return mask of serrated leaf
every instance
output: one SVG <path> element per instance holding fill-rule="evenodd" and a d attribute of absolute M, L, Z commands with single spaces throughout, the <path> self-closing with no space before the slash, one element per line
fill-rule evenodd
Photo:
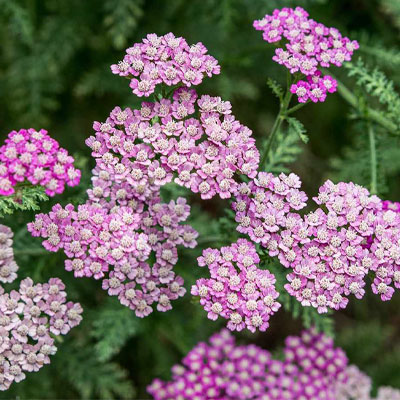
<path fill-rule="evenodd" d="M 289 128 L 293 130 L 299 137 L 304 143 L 308 143 L 309 139 L 309 138 L 306 133 L 306 129 L 305 129 L 303 124 L 300 121 L 293 117 L 288 117 L 287 119 L 289 126 Z"/>
<path fill-rule="evenodd" d="M 281 85 L 275 80 L 271 78 L 268 78 L 267 83 L 268 86 L 272 91 L 275 95 L 275 96 L 279 98 L 281 102 L 283 101 L 284 91 Z"/>
<path fill-rule="evenodd" d="M 31 210 L 36 211 L 40 209 L 39 202 L 46 201 L 50 198 L 45 194 L 45 189 L 40 186 L 16 186 L 15 193 L 9 196 L 0 196 L 0 217 L 2 218 L 6 215 L 12 214 L 14 212 L 18 210 L 23 211 L 27 210 Z"/>

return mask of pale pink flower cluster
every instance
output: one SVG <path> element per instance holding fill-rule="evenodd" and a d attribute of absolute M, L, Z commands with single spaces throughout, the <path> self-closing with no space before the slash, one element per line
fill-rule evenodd
<path fill-rule="evenodd" d="M 277 240 L 280 236 L 280 231 L 286 224 L 286 220 L 292 221 L 293 217 L 298 220 L 291 222 L 292 228 L 297 230 L 296 234 L 301 236 L 305 233 L 299 229 L 303 227 L 298 224 L 300 217 L 296 212 L 306 206 L 307 198 L 306 194 L 298 189 L 301 187 L 301 182 L 298 176 L 292 173 L 288 175 L 281 173 L 278 178 L 271 173 L 260 172 L 254 180 L 240 185 L 234 202 L 232 203 L 232 207 L 236 213 L 235 219 L 238 224 L 237 230 L 241 233 L 249 236 L 253 242 L 259 243 L 264 247 L 268 247 L 272 253 L 271 255 L 277 255 L 278 247 Z"/>
<path fill-rule="evenodd" d="M 274 61 L 286 67 L 291 74 L 300 73 L 308 78 L 307 80 L 299 80 L 291 87 L 291 91 L 297 95 L 300 102 L 304 102 L 310 99 L 315 102 L 325 101 L 327 92 L 335 92 L 337 83 L 331 76 L 321 77 L 320 67 L 326 68 L 332 65 L 340 67 L 345 62 L 351 60 L 354 51 L 360 47 L 357 42 L 343 36 L 336 28 L 330 28 L 309 18 L 309 14 L 301 7 L 275 9 L 271 15 L 266 15 L 263 19 L 254 21 L 254 28 L 262 31 L 264 40 L 270 43 L 279 42 L 279 46 L 275 51 Z"/>
<path fill-rule="evenodd" d="M 12 195 L 15 191 L 14 187 L 19 183 L 23 183 L 26 179 L 33 185 L 39 185 L 44 187 L 47 195 L 52 196 L 63 192 L 65 185 L 72 186 L 78 185 L 80 180 L 81 172 L 74 167 L 74 158 L 68 154 L 67 150 L 60 147 L 57 141 L 50 137 L 46 131 L 42 129 L 39 132 L 32 128 L 27 130 L 23 129 L 9 133 L 4 145 L 0 146 L 0 195 Z"/>
<path fill-rule="evenodd" d="M 400 390 L 384 386 L 378 388 L 377 396 L 373 398 L 370 394 L 372 387 L 371 378 L 361 371 L 354 365 L 349 365 L 345 372 L 345 379 L 337 383 L 335 400 L 400 400 Z"/>
<path fill-rule="evenodd" d="M 82 309 L 79 303 L 67 302 L 64 284 L 57 278 L 51 278 L 48 283 L 34 285 L 32 279 L 28 278 L 21 281 L 19 289 L 6 294 L 1 287 L 0 290 L 0 390 L 7 390 L 13 382 L 19 382 L 25 378 L 27 372 L 36 372 L 46 364 L 50 364 L 50 356 L 55 354 L 57 350 L 54 337 L 67 334 L 70 330 L 81 322 Z"/>
<path fill-rule="evenodd" d="M 237 188 L 236 174 L 242 174 L 251 178 L 255 176 L 259 161 L 259 154 L 250 130 L 239 123 L 231 113 L 231 105 L 217 97 L 203 96 L 199 98 L 193 89 L 180 88 L 175 91 L 171 100 L 165 99 L 152 103 L 144 102 L 139 110 L 115 108 L 105 123 L 94 122 L 95 135 L 88 138 L 86 142 L 96 160 L 96 167 L 94 171 L 93 188 L 89 195 L 92 200 L 110 197 L 111 201 L 129 201 L 129 194 L 140 199 L 150 198 L 152 191 L 173 180 L 178 184 L 200 194 L 202 199 L 209 199 L 217 194 L 222 198 L 229 198 Z M 199 118 L 194 118 L 195 111 L 199 114 Z"/>
<path fill-rule="evenodd" d="M 66 270 L 73 271 L 75 277 L 91 277 L 102 280 L 102 287 L 112 296 L 118 296 L 120 303 L 135 311 L 137 317 L 145 317 L 153 311 L 151 305 L 157 302 L 157 311 L 166 311 L 171 309 L 171 301 L 184 295 L 183 279 L 175 275 L 173 268 L 177 261 L 177 246 L 194 247 L 196 243 L 197 232 L 190 227 L 179 225 L 189 216 L 190 208 L 182 198 L 167 204 L 161 203 L 159 198 L 155 197 L 147 202 L 132 200 L 126 205 L 109 207 L 105 204 L 87 202 L 76 209 L 71 204 L 63 208 L 59 205 L 54 206 L 49 214 L 37 214 L 34 222 L 27 225 L 32 235 L 45 238 L 43 245 L 48 251 L 56 251 L 62 249 L 68 258 L 65 262 Z M 149 260 L 154 256 L 154 262 Z"/>
<path fill-rule="evenodd" d="M 257 267 L 260 260 L 254 244 L 244 239 L 240 239 L 229 247 L 223 247 L 219 250 L 209 248 L 204 250 L 202 256 L 198 258 L 199 267 L 207 266 L 212 277 L 208 279 L 200 278 L 192 288 L 191 294 L 200 297 L 200 303 L 208 313 L 208 319 L 216 320 L 219 316 L 228 320 L 227 327 L 233 331 L 240 331 L 245 328 L 253 332 L 257 330 L 264 331 L 269 327 L 269 318 L 282 306 L 276 300 L 279 295 L 275 288 L 276 277 L 267 270 L 262 270 Z"/>
<path fill-rule="evenodd" d="M 157 85 L 162 84 L 169 86 L 182 85 L 189 87 L 193 85 L 197 85 L 201 83 L 205 75 L 210 76 L 220 73 L 220 66 L 215 58 L 207 54 L 208 50 L 201 42 L 190 46 L 183 37 L 176 37 L 173 33 L 169 33 L 160 37 L 155 34 L 148 34 L 144 40 L 140 43 L 136 43 L 131 47 L 127 49 L 123 60 L 111 66 L 111 69 L 113 73 L 130 79 L 130 85 L 135 95 L 147 97 L 153 93 Z"/>
<path fill-rule="evenodd" d="M 274 359 L 269 352 L 254 345 L 243 346 L 236 345 L 234 337 L 226 329 L 211 337 L 209 343 L 200 342 L 182 359 L 182 365 L 175 365 L 172 369 L 172 380 L 166 383 L 156 378 L 147 389 L 155 400 L 282 400 L 312 400 L 316 399 L 337 400 L 336 387 L 347 379 L 346 372 L 348 361 L 343 349 L 335 348 L 332 339 L 322 334 L 318 334 L 312 330 L 303 332 L 300 337 L 287 336 L 283 350 L 284 360 Z"/>
<path fill-rule="evenodd" d="M 302 216 L 297 212 L 306 206 L 307 197 L 300 189 L 300 179 L 295 174 L 275 176 L 267 173 L 260 173 L 254 181 L 240 186 L 233 207 L 236 213 L 237 230 L 249 236 L 253 241 L 266 247 L 271 257 L 277 256 L 283 266 L 292 269 L 287 276 L 289 283 L 285 285 L 286 290 L 300 301 L 303 306 L 313 306 L 321 313 L 327 312 L 329 308 L 338 310 L 347 306 L 348 296 L 352 294 L 359 298 L 363 297 L 365 281 L 369 272 L 376 274 L 371 287 L 374 293 L 379 294 L 382 300 L 389 300 L 394 292 L 392 284 L 400 288 L 400 214 L 390 210 L 382 210 L 382 203 L 378 197 L 369 195 L 368 190 L 352 183 L 342 183 L 334 184 L 329 180 L 320 188 L 318 196 L 314 200 L 320 207 L 314 211 Z"/>
<path fill-rule="evenodd" d="M 13 234 L 12 230 L 8 227 L 0 224 L 0 283 L 10 283 L 14 281 L 17 277 L 17 273 L 18 267 L 14 259 L 14 253 L 12 245 L 13 243 Z"/>
<path fill-rule="evenodd" d="M 375 223 L 374 233 L 372 237 L 372 241 L 369 241 L 367 246 L 372 262 L 371 269 L 375 276 L 372 285 L 372 289 L 374 293 L 380 295 L 382 300 L 390 300 L 394 292 L 394 287 L 400 289 L 400 214 L 398 210 L 389 208 L 385 210 L 387 207 L 387 202 L 382 202 L 383 209 L 378 214 Z"/>

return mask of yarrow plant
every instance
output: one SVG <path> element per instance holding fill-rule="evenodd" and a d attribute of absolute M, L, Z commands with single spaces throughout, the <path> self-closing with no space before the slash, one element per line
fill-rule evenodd
<path fill-rule="evenodd" d="M 353 366 L 348 364 L 348 360 L 343 350 L 335 347 L 332 339 L 313 330 L 304 331 L 300 336 L 290 336 L 286 338 L 283 350 L 283 360 L 275 358 L 267 351 L 255 345 L 236 345 L 234 337 L 225 329 L 211 337 L 208 343 L 200 342 L 186 355 L 181 365 L 172 366 L 172 380 L 166 383 L 156 378 L 147 389 L 155 400 L 204 400 L 208 399 L 245 400 L 293 400 L 323 399 L 330 400 L 370 400 L 371 383 L 368 377 Z M 374 400 L 399 399 L 400 390 L 384 387 L 379 389 L 378 395 Z"/>
<path fill-rule="evenodd" d="M 357 184 L 326 180 L 311 200 L 301 189 L 301 177 L 280 166 L 287 163 L 285 143 L 295 143 L 294 155 L 298 153 L 298 138 L 307 143 L 304 126 L 291 115 L 308 102 L 324 102 L 328 93 L 336 92 L 338 81 L 325 73 L 325 68 L 350 61 L 358 43 L 311 19 L 306 11 L 299 7 L 277 10 L 253 24 L 267 42 L 278 44 L 273 60 L 288 68 L 288 84 L 285 92 L 277 82 L 268 82 L 280 101 L 279 111 L 269 137 L 259 151 L 251 131 L 233 116 L 231 104 L 220 97 L 202 94 L 194 88 L 206 78 L 220 73 L 220 66 L 202 43 L 192 45 L 171 33 L 161 36 L 150 34 L 127 49 L 123 60 L 111 66 L 112 73 L 130 80 L 129 86 L 136 96 L 148 98 L 137 109 L 115 107 L 103 122 L 94 121 L 92 135 L 86 139 L 94 165 L 85 200 L 67 205 L 55 204 L 50 212 L 37 214 L 27 227 L 31 235 L 42 239 L 42 246 L 49 252 L 62 251 L 66 258 L 64 268 L 78 278 L 92 278 L 101 282 L 101 288 L 141 318 L 149 316 L 155 310 L 164 312 L 172 309 L 172 302 L 185 295 L 184 279 L 176 273 L 180 246 L 192 249 L 198 245 L 198 233 L 190 224 L 190 199 L 219 201 L 229 199 L 232 208 L 216 227 L 218 245 L 203 249 L 197 261 L 205 274 L 190 289 L 211 320 L 224 319 L 228 329 L 212 336 L 209 343 L 200 343 L 172 370 L 173 376 L 169 383 L 155 379 L 147 391 L 157 400 L 293 400 L 372 400 L 370 378 L 348 362 L 346 354 L 325 334 L 309 329 L 297 337 L 287 337 L 281 359 L 254 345 L 238 346 L 229 331 L 265 332 L 269 326 L 271 317 L 282 307 L 296 315 L 287 305 L 287 298 L 299 307 L 312 307 L 307 327 L 313 326 L 321 314 L 346 308 L 351 294 L 360 299 L 364 296 L 366 283 L 370 278 L 372 291 L 386 302 L 400 286 L 400 204 L 381 200 L 377 195 L 376 150 L 370 133 L 371 169 L 371 191 Z M 55 337 L 66 333 L 81 321 L 82 307 L 77 303 L 67 302 L 64 283 L 54 277 L 46 284 L 35 284 L 28 278 L 22 281 L 18 291 L 0 292 L 0 364 L 0 390 L 24 378 L 24 371 L 37 371 L 55 351 Z M 65 185 L 76 186 L 81 174 L 73 165 L 74 159 L 43 131 L 29 130 L 12 131 L 0 151 L 0 195 L 7 197 L 26 184 L 43 187 L 49 197 L 62 193 Z M 13 258 L 12 230 L 0 224 L 0 282 L 7 283 L 15 280 L 18 267 Z M 381 387 L 375 400 L 397 399 L 400 392 L 389 387 Z M 186 189 L 187 197 L 167 198 L 171 183 Z M 293 93 L 300 103 L 289 108 Z M 371 110 L 363 109 L 358 114 L 370 118 Z M 137 329 L 132 324 L 124 337 Z M 282 131 L 283 122 L 288 124 L 288 132 Z M 105 356 L 117 354 L 113 347 Z M 214 236 L 201 238 L 213 243 Z M 274 164 L 272 153 L 281 161 Z"/>
<path fill-rule="evenodd" d="M 66 185 L 71 186 L 75 186 L 79 184 L 81 174 L 79 170 L 74 167 L 74 158 L 70 156 L 66 150 L 60 147 L 57 141 L 50 137 L 46 131 L 42 129 L 38 131 L 32 129 L 22 129 L 18 131 L 13 131 L 9 133 L 4 145 L 0 146 L 0 195 L 7 196 L 12 195 L 15 191 L 15 185 L 22 183 L 26 180 L 35 186 L 39 185 L 45 188 L 45 191 L 48 196 L 52 196 L 62 193 Z"/>
<path fill-rule="evenodd" d="M 321 102 L 325 101 L 327 94 L 335 92 L 337 87 L 337 81 L 328 75 L 322 75 L 321 68 L 327 68 L 332 65 L 340 67 L 345 62 L 351 60 L 354 51 L 359 48 L 358 42 L 345 37 L 335 28 L 330 28 L 310 18 L 308 13 L 300 7 L 290 8 L 277 9 L 270 15 L 266 15 L 263 19 L 254 21 L 254 28 L 263 32 L 263 39 L 269 43 L 278 43 L 273 60 L 278 63 L 285 66 L 291 74 L 296 74 L 307 79 L 297 79 L 290 87 L 291 93 L 296 94 L 299 102 L 304 103 L 310 100 L 314 102 Z"/>

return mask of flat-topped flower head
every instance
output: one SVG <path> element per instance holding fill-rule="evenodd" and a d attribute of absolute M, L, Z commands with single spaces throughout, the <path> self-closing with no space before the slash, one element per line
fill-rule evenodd
<path fill-rule="evenodd" d="M 263 39 L 269 43 L 278 43 L 273 60 L 287 68 L 291 74 L 300 73 L 308 80 L 299 79 L 290 89 L 292 93 L 297 95 L 299 102 L 310 100 L 314 102 L 324 102 L 327 94 L 336 91 L 337 83 L 331 76 L 321 76 L 321 68 L 327 68 L 332 65 L 340 67 L 345 61 L 350 61 L 355 50 L 359 48 L 358 42 L 345 37 L 335 28 L 329 28 L 311 19 L 306 11 L 300 7 L 292 8 L 275 9 L 271 15 L 266 15 L 263 19 L 254 21 L 254 28 L 263 32 Z"/>
<path fill-rule="evenodd" d="M 90 200 L 102 203 L 106 197 L 118 204 L 125 204 L 133 198 L 143 200 L 153 197 L 160 187 L 172 181 L 200 195 L 202 199 L 209 199 L 218 194 L 221 198 L 230 198 L 238 186 L 237 174 L 242 174 L 250 178 L 255 177 L 259 162 L 259 154 L 251 131 L 237 121 L 231 113 L 230 103 L 223 101 L 220 97 L 202 96 L 199 99 L 194 89 L 179 88 L 172 95 L 172 99 L 163 99 L 154 103 L 144 102 L 139 110 L 115 108 L 105 123 L 94 122 L 96 134 L 87 139 L 86 143 L 92 150 L 92 154 L 96 159 L 96 166 L 93 172 L 93 188 L 89 190 Z M 199 118 L 194 118 L 196 111 Z"/>
<path fill-rule="evenodd" d="M 198 260 L 200 266 L 207 266 L 211 275 L 210 279 L 199 279 L 192 288 L 192 294 L 200 297 L 200 303 L 208 313 L 208 318 L 216 320 L 219 316 L 228 320 L 227 327 L 232 331 L 246 328 L 253 332 L 257 330 L 264 331 L 269 327 L 269 318 L 282 306 L 276 300 L 279 295 L 275 288 L 276 277 L 268 271 L 259 269 L 257 265 L 260 261 L 254 244 L 244 239 L 240 239 L 228 247 L 223 247 L 219 250 L 213 249 L 206 249 Z"/>
<path fill-rule="evenodd" d="M 160 199 L 154 197 L 146 202 L 138 201 L 121 206 L 89 201 L 77 207 L 69 205 L 63 208 L 59 205 L 54 206 L 49 214 L 37 214 L 34 222 L 28 224 L 28 229 L 33 236 L 39 236 L 44 239 L 43 246 L 50 251 L 62 249 L 66 256 L 65 269 L 73 272 L 75 277 L 91 277 L 102 280 L 102 287 L 111 296 L 118 296 L 120 303 L 135 311 L 137 316 L 144 317 L 153 311 L 152 305 L 156 304 L 157 310 L 164 311 L 171 309 L 170 302 L 184 295 L 183 279 L 175 274 L 173 268 L 177 261 L 177 247 L 181 245 L 185 247 L 192 247 L 196 245 L 197 232 L 188 225 L 182 225 L 189 215 L 190 208 L 182 197 L 165 205 Z"/>
<path fill-rule="evenodd" d="M 343 350 L 334 346 L 333 340 L 325 335 L 316 333 L 313 329 L 304 332 L 299 336 L 290 336 L 286 338 L 283 350 L 283 360 L 273 358 L 269 352 L 255 345 L 237 345 L 234 338 L 226 328 L 211 337 L 208 343 L 200 342 L 183 358 L 182 363 L 171 368 L 172 378 L 167 382 L 156 379 L 148 386 L 147 391 L 156 400 L 180 399 L 185 400 L 209 400 L 213 399 L 236 400 L 240 399 L 247 400 L 321 399 L 336 400 L 397 400 L 400 391 L 389 387 L 378 388 L 378 398 L 370 398 L 371 380 L 354 366 L 350 365 Z"/>
<path fill-rule="evenodd" d="M 44 187 L 47 195 L 52 196 L 62 193 L 66 185 L 71 186 L 75 186 L 79 184 L 81 172 L 74 167 L 74 158 L 68 154 L 67 150 L 60 147 L 57 141 L 50 137 L 46 131 L 42 129 L 39 132 L 31 128 L 18 131 L 13 131 L 9 133 L 4 145 L 0 146 L 0 194 L 5 196 L 12 195 L 15 191 L 15 186 L 27 180 L 33 185 L 39 185 Z"/>
<path fill-rule="evenodd" d="M 136 43 L 126 50 L 126 54 L 122 61 L 112 65 L 111 69 L 113 73 L 130 79 L 130 86 L 134 94 L 140 97 L 142 96 L 147 97 L 153 93 L 157 85 L 162 84 L 169 86 L 173 86 L 177 85 L 189 87 L 200 84 L 205 76 L 211 77 L 213 75 L 220 73 L 220 67 L 217 60 L 213 57 L 207 54 L 208 51 L 202 43 L 198 43 L 190 46 L 183 37 L 175 37 L 173 33 L 169 33 L 160 37 L 155 34 L 149 34 L 142 42 Z"/>
<path fill-rule="evenodd" d="M 368 276 L 373 274 L 372 291 L 385 301 L 391 298 L 395 288 L 400 288 L 400 269 L 397 264 L 400 259 L 399 239 L 400 213 L 397 212 L 397 205 L 382 201 L 376 196 L 371 196 L 367 189 L 352 183 L 334 183 L 328 180 L 320 187 L 318 195 L 313 199 L 319 207 L 303 216 L 298 213 L 306 205 L 307 196 L 299 190 L 301 183 L 297 176 L 293 174 L 276 177 L 269 173 L 259 173 L 257 177 L 244 186 L 240 186 L 232 206 L 236 214 L 237 229 L 240 233 L 247 234 L 252 241 L 266 248 L 271 257 L 277 256 L 281 264 L 289 270 L 285 289 L 300 301 L 302 305 L 315 307 L 321 314 L 331 309 L 338 310 L 347 306 L 349 296 L 353 295 L 359 299 L 363 297 Z"/>
<path fill-rule="evenodd" d="M 13 382 L 19 382 L 25 378 L 27 372 L 36 372 L 46 364 L 50 364 L 50 356 L 56 354 L 55 337 L 66 334 L 82 320 L 82 309 L 79 303 L 67 302 L 65 287 L 61 280 L 57 278 L 51 278 L 48 283 L 35 285 L 29 277 L 21 281 L 19 289 L 0 295 L 0 330 L 1 334 L 0 347 L 0 390 L 7 390 Z"/>

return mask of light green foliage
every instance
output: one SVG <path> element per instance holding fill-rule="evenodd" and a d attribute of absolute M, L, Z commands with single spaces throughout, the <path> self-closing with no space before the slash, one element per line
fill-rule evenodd
<path fill-rule="evenodd" d="M 48 197 L 45 193 L 45 189 L 40 186 L 23 186 L 17 187 L 16 191 L 13 195 L 7 196 L 0 196 L 0 219 L 6 215 L 11 214 L 18 210 L 19 211 L 31 210 L 35 211 L 40 210 L 40 202 L 48 200 Z"/>
<path fill-rule="evenodd" d="M 295 132 L 304 143 L 308 143 L 309 139 L 306 133 L 306 129 L 305 129 L 303 124 L 300 121 L 293 117 L 289 117 L 288 116 L 287 121 L 289 125 L 289 130 L 291 130 Z"/>
<path fill-rule="evenodd" d="M 365 65 L 364 61 L 360 58 L 356 61 L 358 62 L 345 64 L 348 71 L 349 77 L 354 78 L 357 84 L 369 94 L 377 99 L 381 105 L 386 105 L 386 110 L 380 110 L 383 116 L 389 119 L 399 126 L 400 120 L 400 97 L 394 88 L 394 84 L 382 71 L 377 68 L 371 69 Z M 365 117 L 368 118 L 367 111 L 364 110 Z M 360 107 L 362 107 L 362 103 L 360 103 Z"/>

